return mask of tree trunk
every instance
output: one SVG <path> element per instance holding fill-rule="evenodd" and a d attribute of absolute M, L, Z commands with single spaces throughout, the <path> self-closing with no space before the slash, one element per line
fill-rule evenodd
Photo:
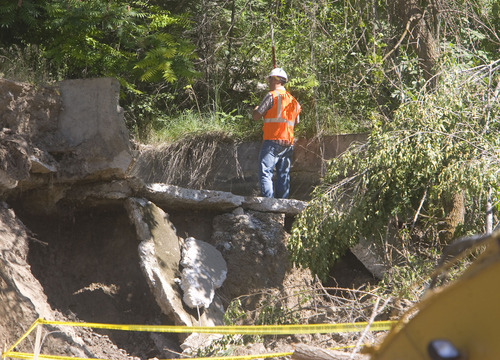
<path fill-rule="evenodd" d="M 397 0 L 393 3 L 391 20 L 395 26 L 401 29 L 408 29 L 409 43 L 415 50 L 419 59 L 419 65 L 424 77 L 426 81 L 426 87 L 429 91 L 435 89 L 436 83 L 436 71 L 435 66 L 440 54 L 440 12 L 441 0 L 435 0 L 426 1 L 420 0 Z"/>
<path fill-rule="evenodd" d="M 450 199 L 443 200 L 443 206 L 445 213 L 445 219 L 441 222 L 441 226 L 438 227 L 439 231 L 439 238 L 441 243 L 446 244 L 450 243 L 454 238 L 454 234 L 456 229 L 458 225 L 464 222 L 465 211 L 464 202 L 464 195 L 463 191 L 459 191 L 452 194 Z"/>

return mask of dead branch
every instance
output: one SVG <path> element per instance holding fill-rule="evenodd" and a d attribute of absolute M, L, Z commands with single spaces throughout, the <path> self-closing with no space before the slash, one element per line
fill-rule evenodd
<path fill-rule="evenodd" d="M 359 360 L 363 360 L 368 359 L 368 355 L 357 354 L 353 357 L 351 357 L 352 354 L 346 352 L 335 350 L 329 350 L 307 345 L 303 344 L 295 344 L 295 350 L 291 358 L 293 360 L 346 360 L 350 359 Z"/>

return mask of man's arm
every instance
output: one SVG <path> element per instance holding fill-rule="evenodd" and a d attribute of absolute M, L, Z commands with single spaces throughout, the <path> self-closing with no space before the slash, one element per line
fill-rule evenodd
<path fill-rule="evenodd" d="M 253 111 L 252 116 L 253 120 L 255 120 L 256 121 L 261 119 L 263 115 L 264 114 L 262 114 L 257 110 L 259 107 L 260 106 L 256 106 Z"/>
<path fill-rule="evenodd" d="M 273 98 L 272 93 L 268 92 L 262 101 L 260 105 L 255 107 L 252 114 L 252 118 L 256 121 L 261 119 L 268 110 L 272 107 L 273 103 Z"/>

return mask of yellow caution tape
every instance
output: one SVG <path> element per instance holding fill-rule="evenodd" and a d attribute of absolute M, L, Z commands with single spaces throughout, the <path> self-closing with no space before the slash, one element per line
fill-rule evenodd
<path fill-rule="evenodd" d="M 293 355 L 293 352 L 284 352 L 282 353 L 254 354 L 254 355 L 231 356 L 217 357 L 208 357 L 186 358 L 181 359 L 183 360 L 248 360 L 266 358 L 282 357 L 289 356 Z M 32 360 L 34 355 L 29 353 L 13 352 L 8 352 L 3 355 L 6 357 L 21 359 Z M 53 355 L 44 355 L 40 354 L 38 357 L 41 359 L 64 360 L 90 360 L 85 358 L 72 357 L 68 357 Z M 337 350 L 350 348 L 355 346 L 345 346 L 343 347 L 339 347 L 328 349 L 331 350 Z M 107 360 L 105 359 L 99 359 L 93 358 L 91 360 Z M 173 359 L 161 359 L 164 360 L 175 360 Z"/>
<path fill-rule="evenodd" d="M 23 340 L 31 333 L 42 320 L 41 318 L 37 319 L 25 333 L 25 334 L 18 339 L 10 348 L 6 351 L 7 353 L 11 351 Z M 4 358 L 5 357 L 2 353 L 2 358 Z"/>
<path fill-rule="evenodd" d="M 108 359 L 86 358 L 71 357 L 52 355 L 47 355 L 39 354 L 38 357 L 40 359 L 44 359 L 65 360 L 106 360 Z M 2 355 L 2 357 L 6 357 L 20 359 L 27 359 L 32 360 L 34 356 L 34 354 L 32 353 L 14 352 L 7 352 Z"/>
<path fill-rule="evenodd" d="M 145 325 L 90 323 L 52 321 L 41 319 L 37 319 L 23 336 L 5 352 L 2 353 L 2 359 L 7 357 L 19 359 L 33 359 L 34 354 L 11 351 L 35 329 L 37 325 L 50 325 L 82 327 L 128 331 L 151 332 L 186 333 L 238 334 L 247 335 L 280 335 L 303 334 L 357 332 L 361 331 L 368 327 L 370 331 L 384 331 L 389 330 L 398 322 L 394 321 L 363 322 L 353 323 L 330 324 L 290 325 L 264 325 L 242 326 L 214 326 L 210 327 L 194 326 Z M 210 359 L 211 360 L 248 360 L 258 358 L 265 358 L 289 356 L 293 353 L 281 353 L 279 354 L 264 354 L 244 356 L 202 358 L 195 358 L 198 360 Z M 46 355 L 40 354 L 38 358 L 43 359 L 66 360 L 89 360 L 84 358 L 58 356 L 54 355 Z M 91 359 L 94 360 L 106 360 L 104 359 Z"/>
<path fill-rule="evenodd" d="M 157 325 L 106 324 L 102 323 L 88 323 L 70 322 L 50 321 L 41 319 L 39 324 L 80 327 L 128 331 L 151 332 L 180 333 L 200 333 L 223 334 L 262 335 L 281 335 L 304 334 L 357 332 L 364 330 L 368 325 L 370 331 L 383 331 L 390 330 L 392 326 L 396 324 L 396 321 L 381 321 L 370 323 L 366 322 L 333 324 L 288 325 L 263 325 L 241 326 L 179 326 Z"/>

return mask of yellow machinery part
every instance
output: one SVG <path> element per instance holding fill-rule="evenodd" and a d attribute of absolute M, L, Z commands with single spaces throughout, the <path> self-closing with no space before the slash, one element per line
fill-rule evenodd
<path fill-rule="evenodd" d="M 486 244 L 486 251 L 475 261 L 466 270 L 460 278 L 446 286 L 429 292 L 415 307 L 409 314 L 417 312 L 415 316 L 406 322 L 403 318 L 388 334 L 382 343 L 372 351 L 372 360 L 414 360 L 432 359 L 428 353 L 427 348 L 431 341 L 440 339 L 447 340 L 461 353 L 460 359 L 479 360 L 500 359 L 500 261 L 499 236 L 496 232 Z"/>

